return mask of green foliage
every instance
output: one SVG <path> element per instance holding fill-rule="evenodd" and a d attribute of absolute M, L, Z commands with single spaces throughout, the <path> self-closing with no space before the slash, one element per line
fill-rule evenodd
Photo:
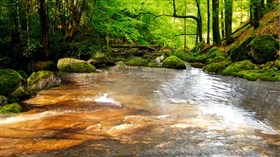
<path fill-rule="evenodd" d="M 5 106 L 0 106 L 0 113 L 18 113 L 22 111 L 22 107 L 17 103 L 12 103 L 14 104 L 3 105 Z"/>
<path fill-rule="evenodd" d="M 86 73 L 95 72 L 96 68 L 92 65 L 89 63 L 88 63 L 85 61 L 77 59 L 69 58 L 63 58 L 58 61 L 57 66 L 59 70 L 59 71 L 63 72 L 67 72 L 82 73 Z"/>
<path fill-rule="evenodd" d="M 20 86 L 25 84 L 25 79 L 16 71 L 9 69 L 0 69 L 0 95 L 8 95 L 10 94 Z"/>
<path fill-rule="evenodd" d="M 183 61 L 177 57 L 175 56 L 170 56 L 166 58 L 163 62 L 162 67 L 168 68 L 179 69 L 186 69 L 186 67 L 184 61 Z"/>
<path fill-rule="evenodd" d="M 126 65 L 133 66 L 147 66 L 148 62 L 148 60 L 138 57 L 135 57 L 131 59 L 126 62 Z"/>

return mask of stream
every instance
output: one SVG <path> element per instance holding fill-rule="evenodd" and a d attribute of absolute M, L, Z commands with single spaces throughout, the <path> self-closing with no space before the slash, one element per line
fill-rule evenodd
<path fill-rule="evenodd" d="M 0 144 L 0 156 L 47 157 L 89 157 L 98 156 L 102 157 L 121 156 L 149 156 L 154 157 L 159 156 L 168 157 L 172 156 L 195 157 L 200 156 L 225 157 L 229 156 L 260 157 L 275 157 L 280 156 L 280 83 L 276 82 L 248 81 L 244 79 L 207 74 L 200 69 L 189 67 L 185 70 L 177 70 L 141 67 L 116 66 L 98 73 L 78 74 L 65 74 L 62 78 L 62 86 L 40 91 L 37 96 L 25 101 L 30 110 L 16 115 L 1 115 Z"/>

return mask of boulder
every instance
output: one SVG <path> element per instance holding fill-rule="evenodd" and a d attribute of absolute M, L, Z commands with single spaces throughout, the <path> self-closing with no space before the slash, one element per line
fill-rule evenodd
<path fill-rule="evenodd" d="M 59 70 L 59 71 L 64 72 L 82 73 L 86 73 L 95 72 L 96 68 L 94 66 L 87 62 L 83 60 L 76 59 L 70 58 L 63 58 L 58 61 L 57 66 Z"/>
<path fill-rule="evenodd" d="M 7 104 L 8 100 L 5 96 L 1 95 L 0 96 L 0 106 L 2 106 L 6 104 Z"/>
<path fill-rule="evenodd" d="M 254 38 L 255 37 L 250 37 L 248 38 L 243 42 L 239 45 L 234 45 L 229 52 L 230 53 L 230 57 L 233 62 L 241 61 L 244 60 L 249 59 L 248 53 L 247 46 Z"/>
<path fill-rule="evenodd" d="M 184 61 L 175 56 L 170 56 L 166 58 L 163 62 L 162 66 L 166 68 L 181 69 L 186 69 L 186 66 Z"/>
<path fill-rule="evenodd" d="M 26 80 L 16 71 L 11 69 L 0 69 L 0 95 L 9 95 L 16 90 L 19 86 L 24 85 L 25 85 Z"/>
<path fill-rule="evenodd" d="M 279 59 L 275 61 L 275 65 L 280 71 L 280 59 Z"/>
<path fill-rule="evenodd" d="M 131 59 L 126 62 L 126 65 L 133 66 L 147 66 L 148 62 L 149 61 L 140 57 L 135 57 Z"/>
<path fill-rule="evenodd" d="M 21 99 L 26 99 L 30 97 L 30 94 L 26 87 L 22 86 L 19 86 L 12 94 L 11 92 L 11 96 L 14 98 Z"/>
<path fill-rule="evenodd" d="M 264 64 L 269 61 L 275 60 L 276 58 L 277 53 L 277 49 L 279 45 L 277 41 L 271 36 L 267 35 L 264 35 L 257 37 L 251 41 L 249 45 L 248 46 L 249 51 L 248 54 L 249 57 L 254 63 L 259 64 Z"/>
<path fill-rule="evenodd" d="M 35 91 L 43 89 L 46 89 L 52 87 L 57 86 L 61 84 L 61 79 L 54 74 L 53 72 L 49 71 L 41 71 L 37 72 L 33 72 L 29 78 L 27 80 L 28 89 L 31 91 Z"/>
<path fill-rule="evenodd" d="M 0 113 L 18 113 L 22 111 L 22 107 L 17 103 L 12 103 L 14 104 L 3 105 L 5 106 L 0 106 Z"/>

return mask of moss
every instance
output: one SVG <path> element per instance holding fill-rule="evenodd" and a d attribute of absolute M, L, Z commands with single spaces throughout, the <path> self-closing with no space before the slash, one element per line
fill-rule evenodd
<path fill-rule="evenodd" d="M 8 95 L 12 93 L 18 86 L 25 84 L 25 79 L 16 71 L 9 69 L 0 69 L 0 95 Z"/>
<path fill-rule="evenodd" d="M 189 52 L 194 53 L 200 53 L 203 49 L 205 46 L 205 42 L 203 41 L 199 43 Z"/>
<path fill-rule="evenodd" d="M 97 61 L 94 66 L 97 68 L 103 68 L 105 67 L 114 65 L 114 61 L 109 54 L 107 54 L 103 52 L 98 51 L 97 53 L 96 51 L 96 53 L 92 55 L 91 59 L 93 59 Z"/>
<path fill-rule="evenodd" d="M 194 62 L 190 63 L 191 66 L 197 68 L 201 68 L 205 65 L 203 63 L 197 62 Z"/>
<path fill-rule="evenodd" d="M 49 71 L 40 71 L 38 72 L 33 72 L 29 78 L 27 79 L 28 89 L 31 91 L 35 91 L 48 88 L 55 86 L 58 86 L 61 82 L 60 78 L 57 77 L 53 72 Z"/>
<path fill-rule="evenodd" d="M 22 111 L 22 107 L 17 103 L 12 103 L 14 104 L 3 105 L 5 106 L 0 106 L 0 113 L 18 113 Z"/>
<path fill-rule="evenodd" d="M 265 81 L 280 81 L 280 71 L 275 67 L 273 67 L 267 70 L 259 76 L 259 79 Z"/>
<path fill-rule="evenodd" d="M 275 60 L 276 58 L 278 43 L 274 38 L 268 35 L 262 35 L 264 36 L 260 36 L 252 40 L 248 46 L 248 49 L 250 49 L 249 53 L 248 51 L 248 55 L 253 62 L 259 64 L 263 64 L 269 61 Z"/>
<path fill-rule="evenodd" d="M 34 67 L 35 71 L 50 70 L 52 71 L 57 69 L 56 64 L 54 61 L 37 61 L 39 62 L 35 63 Z"/>
<path fill-rule="evenodd" d="M 178 58 L 179 57 L 174 56 L 170 56 L 166 58 L 163 62 L 162 66 L 166 68 L 182 69 L 186 69 L 185 62 Z"/>
<path fill-rule="evenodd" d="M 188 62 L 200 62 L 204 64 L 208 64 L 212 62 L 213 59 L 217 60 L 217 59 L 223 57 L 223 59 L 227 57 L 229 55 L 225 52 L 220 50 L 216 47 L 215 47 L 211 49 L 207 52 L 202 54 L 195 53 L 197 54 L 186 54 L 185 57 Z M 218 58 L 216 59 L 214 58 Z"/>
<path fill-rule="evenodd" d="M 227 59 L 223 56 L 216 56 L 216 57 L 212 59 L 209 59 L 205 62 L 207 62 L 207 64 L 215 63 L 222 62 Z"/>
<path fill-rule="evenodd" d="M 243 42 L 239 45 L 234 45 L 231 49 L 229 53 L 230 53 L 230 57 L 233 62 L 241 61 L 243 60 L 247 60 L 249 58 L 248 53 L 247 46 L 254 38 L 255 37 L 250 37 L 248 38 Z"/>
<path fill-rule="evenodd" d="M 183 51 L 175 51 L 177 52 L 173 52 L 171 55 L 175 56 L 183 60 L 184 61 L 188 60 L 189 53 L 187 53 Z"/>
<path fill-rule="evenodd" d="M 280 71 L 280 59 L 279 59 L 275 61 L 275 65 Z"/>
<path fill-rule="evenodd" d="M 37 72 L 33 72 L 29 78 L 27 80 L 28 85 L 32 85 L 32 84 L 36 83 L 44 78 L 51 77 L 49 76 L 53 75 L 53 73 L 49 71 L 41 71 Z"/>
<path fill-rule="evenodd" d="M 95 70 L 96 70 L 94 66 L 90 64 L 85 61 L 77 59 L 69 58 L 64 58 L 59 60 L 57 66 L 59 70 L 59 71 L 64 72 L 69 72 L 80 73 L 84 73 L 95 72 Z"/>
<path fill-rule="evenodd" d="M 126 62 L 127 65 L 132 66 L 147 66 L 148 62 L 148 60 L 138 57 L 135 57 L 131 59 Z"/>
<path fill-rule="evenodd" d="M 256 80 L 262 75 L 259 70 L 244 70 L 237 73 L 238 78 L 239 77 L 244 78 L 251 81 L 255 81 Z"/>
<path fill-rule="evenodd" d="M 23 70 L 19 70 L 18 72 L 25 80 L 29 77 L 28 76 Z"/>
<path fill-rule="evenodd" d="M 225 60 L 221 62 L 217 62 L 211 63 L 209 64 L 204 66 L 203 69 L 203 71 L 210 72 L 212 72 L 220 74 L 227 66 L 228 65 L 232 62 Z"/>
<path fill-rule="evenodd" d="M 227 66 L 225 70 L 221 73 L 224 75 L 230 75 L 237 76 L 237 73 L 244 70 L 255 70 L 259 69 L 259 67 L 250 61 L 248 60 L 243 60 L 245 61 L 241 61 L 233 63 Z"/>
<path fill-rule="evenodd" d="M 26 88 L 26 87 L 21 86 L 17 88 L 11 95 L 12 97 L 20 99 L 26 99 L 30 97 L 30 94 Z"/>

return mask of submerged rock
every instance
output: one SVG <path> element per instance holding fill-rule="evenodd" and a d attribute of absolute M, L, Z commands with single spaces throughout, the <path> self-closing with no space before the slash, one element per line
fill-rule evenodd
<path fill-rule="evenodd" d="M 86 73 L 95 72 L 96 68 L 94 66 L 87 62 L 83 60 L 76 59 L 70 58 L 62 58 L 64 59 L 60 59 L 57 64 L 57 69 L 58 67 L 59 71 L 65 72 L 80 73 Z"/>
<path fill-rule="evenodd" d="M 162 66 L 166 68 L 181 69 L 186 69 L 186 66 L 184 61 L 175 56 L 170 56 L 166 58 L 163 62 Z"/>
<path fill-rule="evenodd" d="M 0 69 L 0 95 L 9 95 L 16 90 L 19 86 L 24 85 L 26 81 L 25 80 L 17 71 L 10 69 Z"/>
<path fill-rule="evenodd" d="M 277 49 L 279 45 L 277 41 L 271 36 L 267 35 L 263 35 L 263 36 L 256 37 L 256 38 L 252 40 L 248 46 L 248 48 L 250 51 L 248 53 L 249 58 L 252 59 L 253 62 L 257 64 L 263 64 L 269 61 L 275 60 L 276 59 Z"/>
<path fill-rule="evenodd" d="M 41 71 L 37 72 L 33 72 L 29 78 L 27 80 L 28 89 L 32 91 L 35 91 L 52 87 L 60 85 L 61 81 L 62 80 L 53 73 L 54 72 L 48 71 Z"/>

